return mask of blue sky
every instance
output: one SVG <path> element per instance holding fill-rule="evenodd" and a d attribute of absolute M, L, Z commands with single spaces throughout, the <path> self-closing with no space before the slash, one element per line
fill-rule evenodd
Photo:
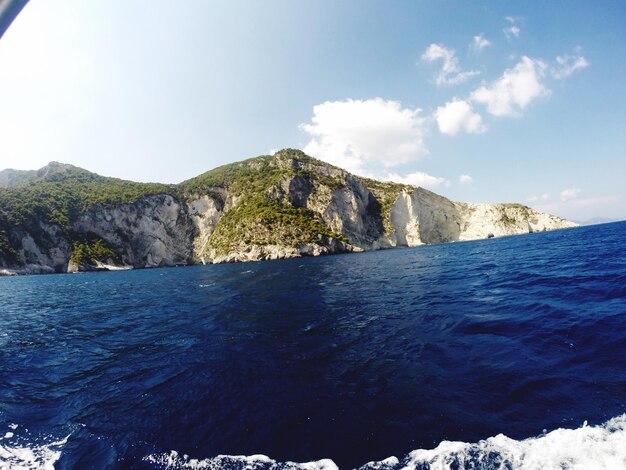
<path fill-rule="evenodd" d="M 0 42 L 0 168 L 34 169 L 54 160 L 75 164 L 101 174 L 140 181 L 178 182 L 222 164 L 293 146 L 362 175 L 419 184 L 456 200 L 479 202 L 519 202 L 573 219 L 626 216 L 626 4 L 622 1 L 330 1 L 187 1 L 178 3 L 156 0 L 89 2 L 74 0 L 31 0 Z"/>

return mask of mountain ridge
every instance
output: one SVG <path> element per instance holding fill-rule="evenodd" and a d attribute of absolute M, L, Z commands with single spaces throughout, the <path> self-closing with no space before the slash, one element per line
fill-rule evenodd
<path fill-rule="evenodd" d="M 476 204 L 455 202 L 422 188 L 358 177 L 342 169 L 315 159 L 298 150 L 284 149 L 271 156 L 265 155 L 221 166 L 175 185 L 141 183 L 101 176 L 71 165 L 54 162 L 10 187 L 0 187 L 0 268 L 9 273 L 61 272 L 134 267 L 139 268 L 182 264 L 248 261 L 348 252 L 485 238 L 570 227 L 575 224 L 519 204 Z"/>

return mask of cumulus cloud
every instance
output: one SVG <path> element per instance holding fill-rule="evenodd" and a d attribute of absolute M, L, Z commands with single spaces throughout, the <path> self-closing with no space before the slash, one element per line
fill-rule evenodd
<path fill-rule="evenodd" d="M 506 70 L 500 78 L 473 91 L 470 97 L 472 101 L 485 105 L 489 113 L 495 116 L 516 116 L 533 101 L 538 98 L 549 94 L 549 90 L 542 84 L 542 79 L 545 74 L 546 64 L 540 60 L 523 56 L 520 61 L 512 68 Z"/>
<path fill-rule="evenodd" d="M 472 50 L 476 52 L 478 52 L 492 44 L 488 39 L 484 38 L 484 33 L 481 33 L 481 34 L 473 37 L 473 40 L 471 46 Z"/>
<path fill-rule="evenodd" d="M 442 45 L 432 43 L 421 56 L 422 61 L 429 62 L 442 61 L 442 65 L 441 69 L 437 75 L 435 81 L 438 86 L 447 85 L 454 85 L 459 84 L 474 76 L 481 72 L 475 71 L 467 71 L 463 72 L 459 64 L 454 50 L 447 48 Z"/>
<path fill-rule="evenodd" d="M 420 117 L 420 109 L 403 108 L 399 102 L 376 98 L 367 100 L 352 100 L 328 102 L 313 107 L 313 116 L 310 123 L 299 125 L 300 129 L 312 137 L 304 149 L 306 153 L 357 174 L 371 176 L 382 174 L 385 169 L 417 160 L 428 153 L 423 138 L 425 124 L 424 119 Z"/>
<path fill-rule="evenodd" d="M 440 132 L 449 135 L 455 135 L 461 131 L 468 133 L 481 133 L 485 131 L 487 126 L 483 125 L 481 114 L 474 112 L 470 103 L 465 100 L 455 99 L 442 106 L 438 107 L 434 114 Z"/>
<path fill-rule="evenodd" d="M 561 56 L 557 56 L 555 65 L 551 69 L 551 75 L 556 79 L 563 79 L 568 77 L 578 70 L 586 68 L 591 64 L 581 55 L 573 55 L 565 54 Z"/>
<path fill-rule="evenodd" d="M 389 181 L 416 186 L 419 186 L 427 188 L 434 188 L 442 186 L 450 186 L 450 182 L 445 178 L 433 176 L 423 172 L 414 172 L 402 177 L 399 174 L 389 173 L 385 179 Z"/>
<path fill-rule="evenodd" d="M 521 30 L 518 24 L 519 18 L 510 16 L 504 17 L 509 24 L 502 30 L 507 38 L 507 39 L 516 38 L 520 36 Z"/>
<path fill-rule="evenodd" d="M 577 198 L 581 191 L 579 188 L 569 188 L 562 191 L 561 190 L 560 197 L 561 201 L 565 202 L 573 199 Z"/>
<path fill-rule="evenodd" d="M 462 174 L 459 178 L 459 182 L 462 184 L 470 184 L 474 182 L 474 180 L 470 175 Z"/>

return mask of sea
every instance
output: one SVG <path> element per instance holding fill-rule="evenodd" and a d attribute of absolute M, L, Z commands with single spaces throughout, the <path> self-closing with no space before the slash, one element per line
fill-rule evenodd
<path fill-rule="evenodd" d="M 626 469 L 626 222 L 511 237 L 333 256 L 249 263 L 42 276 L 0 278 L 0 469 L 353 469 Z"/>

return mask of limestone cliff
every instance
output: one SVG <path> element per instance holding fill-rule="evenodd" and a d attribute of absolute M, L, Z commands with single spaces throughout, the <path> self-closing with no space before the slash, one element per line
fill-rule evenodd
<path fill-rule="evenodd" d="M 272 156 L 263 156 L 218 168 L 175 186 L 133 183 L 99 176 L 71 166 L 57 164 L 28 175 L 11 187 L 0 189 L 0 273 L 38 273 L 120 268 L 139 268 L 198 263 L 214 263 L 285 258 L 487 238 L 572 227 L 577 225 L 518 204 L 474 204 L 454 202 L 422 188 L 361 178 L 293 150 L 283 150 Z"/>
<path fill-rule="evenodd" d="M 391 224 L 395 229 L 395 246 L 415 246 L 427 244 L 481 239 L 575 227 L 576 224 L 555 216 L 539 212 L 531 208 L 518 204 L 472 204 L 452 201 L 422 188 L 402 192 L 393 205 L 390 217 Z"/>
<path fill-rule="evenodd" d="M 162 194 L 143 197 L 132 204 L 127 204 L 111 209 L 93 206 L 72 225 L 73 230 L 79 233 L 89 234 L 105 241 L 118 256 L 123 264 L 135 267 L 154 267 L 193 263 L 192 246 L 196 231 L 187 204 L 176 199 L 170 195 Z"/>

